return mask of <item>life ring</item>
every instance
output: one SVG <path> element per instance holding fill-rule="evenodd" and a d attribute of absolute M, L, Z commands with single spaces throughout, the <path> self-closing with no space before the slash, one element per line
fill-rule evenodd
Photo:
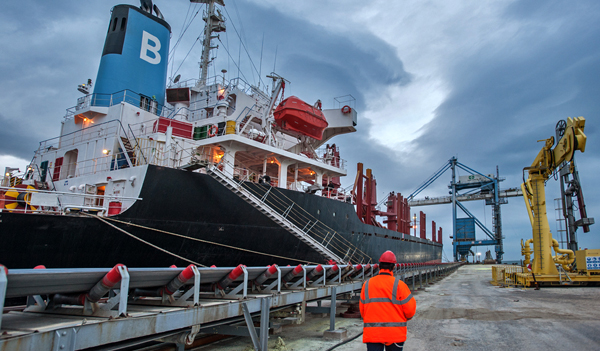
<path fill-rule="evenodd" d="M 341 111 L 343 114 L 347 114 L 351 112 L 351 110 L 352 110 L 350 106 L 346 105 L 342 107 Z"/>
<path fill-rule="evenodd" d="M 209 137 L 213 137 L 217 135 L 218 131 L 218 127 L 217 126 L 213 124 L 208 129 L 208 135 Z"/>

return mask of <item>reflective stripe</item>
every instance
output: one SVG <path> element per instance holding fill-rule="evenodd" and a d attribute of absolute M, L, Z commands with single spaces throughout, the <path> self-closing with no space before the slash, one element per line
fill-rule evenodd
<path fill-rule="evenodd" d="M 392 299 L 395 300 L 396 300 L 398 286 L 399 284 L 399 280 L 400 279 L 396 278 L 394 284 L 392 295 Z"/>
<path fill-rule="evenodd" d="M 361 295 L 361 297 L 360 302 L 364 304 L 369 303 L 370 301 L 368 294 L 368 287 L 370 280 L 371 279 L 368 279 L 365 284 L 364 293 L 365 295 L 365 299 L 363 300 Z"/>
<path fill-rule="evenodd" d="M 375 323 L 364 323 L 364 327 L 406 327 L 408 323 L 404 322 L 377 322 Z"/>
<path fill-rule="evenodd" d="M 389 298 L 371 298 L 366 300 L 368 302 L 362 302 L 364 303 L 381 302 L 386 302 L 390 303 L 393 301 Z"/>
<path fill-rule="evenodd" d="M 370 279 L 366 281 L 364 291 L 365 299 L 360 299 L 361 303 L 366 304 L 370 303 L 377 302 L 391 303 L 397 305 L 402 305 L 410 301 L 412 297 L 412 293 L 406 298 L 402 300 L 398 301 L 396 295 L 397 297 L 397 292 L 400 280 L 398 277 L 395 281 L 392 294 L 392 299 L 383 297 L 381 298 L 369 298 L 368 286 L 370 281 Z"/>
<path fill-rule="evenodd" d="M 391 303 L 395 304 L 402 305 L 409 302 L 412 298 L 412 292 L 408 297 L 404 299 L 399 301 L 395 300 Z"/>

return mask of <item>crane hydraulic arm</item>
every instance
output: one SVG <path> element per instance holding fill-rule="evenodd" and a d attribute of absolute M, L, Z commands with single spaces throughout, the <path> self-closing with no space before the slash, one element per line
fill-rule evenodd
<path fill-rule="evenodd" d="M 562 264 L 565 269 L 574 261 L 574 254 L 572 250 L 562 250 L 558 248 L 558 243 L 553 238 L 550 230 L 546 212 L 545 183 L 557 168 L 564 162 L 569 163 L 571 173 L 574 167 L 571 161 L 576 150 L 585 152 L 586 138 L 584 133 L 585 121 L 583 117 L 569 118 L 565 124 L 562 120 L 557 126 L 557 134 L 558 142 L 554 148 L 554 137 L 542 140 L 545 144 L 540 151 L 530 167 L 526 167 L 523 171 L 528 171 L 528 177 L 522 185 L 523 194 L 532 227 L 533 236 L 522 249 L 522 253 L 526 256 L 526 264 L 532 252 L 534 256 L 531 269 L 533 274 L 558 274 L 555 263 Z M 554 246 L 557 256 L 553 258 L 551 250 Z M 535 249 L 531 252 L 529 245 L 532 241 Z"/>

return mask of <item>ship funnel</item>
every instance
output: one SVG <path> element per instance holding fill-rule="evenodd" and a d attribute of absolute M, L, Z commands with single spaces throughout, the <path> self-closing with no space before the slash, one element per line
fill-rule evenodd
<path fill-rule="evenodd" d="M 152 14 L 152 9 L 153 5 L 151 0 L 140 0 L 141 5 L 140 8 L 144 11 L 148 13 Z"/>
<path fill-rule="evenodd" d="M 142 6 L 138 7 L 130 5 L 118 5 L 113 8 L 95 85 L 93 102 L 94 106 L 111 106 L 122 101 L 126 101 L 156 114 L 160 114 L 165 102 L 165 93 L 167 78 L 168 53 L 171 28 L 165 20 L 152 14 L 152 0 L 141 0 Z"/>

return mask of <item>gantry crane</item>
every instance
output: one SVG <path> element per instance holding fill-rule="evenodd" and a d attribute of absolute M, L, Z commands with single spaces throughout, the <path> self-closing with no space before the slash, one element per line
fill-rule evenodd
<path fill-rule="evenodd" d="M 600 267 L 586 264 L 586 261 L 600 259 L 600 250 L 583 250 L 577 251 L 577 259 L 585 262 L 580 262 L 576 273 L 567 273 L 574 270 L 575 251 L 567 249 L 560 249 L 558 241 L 552 238 L 546 213 L 545 182 L 560 168 L 561 174 L 574 172 L 575 168 L 573 161 L 574 153 L 578 150 L 584 153 L 587 139 L 584 133 L 585 121 L 583 117 L 568 118 L 566 122 L 560 122 L 557 126 L 557 135 L 558 141 L 555 146 L 555 137 L 542 140 L 544 145 L 530 167 L 523 168 L 524 182 L 521 186 L 532 228 L 532 237 L 526 241 L 521 243 L 522 253 L 525 257 L 524 266 L 530 266 L 531 273 L 528 272 L 517 274 L 516 280 L 518 285 L 529 286 L 533 283 L 558 284 L 573 284 L 600 281 Z M 552 255 L 551 249 L 555 250 L 556 256 Z M 533 252 L 530 246 L 533 242 Z M 529 174 L 525 180 L 525 173 Z"/>
<path fill-rule="evenodd" d="M 484 246 L 495 245 L 496 262 L 501 264 L 503 255 L 503 240 L 500 205 L 508 203 L 507 197 L 521 196 L 521 190 L 516 188 L 504 190 L 499 190 L 499 182 L 505 179 L 499 177 L 498 167 L 495 174 L 485 175 L 459 162 L 456 157 L 452 157 L 433 175 L 419 186 L 407 199 L 410 206 L 421 206 L 443 204 L 448 203 L 452 205 L 453 233 L 451 237 L 453 241 L 453 252 L 455 261 L 465 261 L 469 254 L 474 255 L 471 247 L 476 246 Z M 449 187 L 451 196 L 418 199 L 414 197 L 434 182 L 448 170 L 452 170 L 452 177 Z M 492 216 L 493 232 L 482 223 L 461 203 L 476 200 L 485 200 L 486 205 L 492 205 Z M 487 239 L 476 239 L 475 230 L 475 224 L 487 235 Z M 466 171 L 469 175 L 457 177 L 456 167 Z M 458 218 L 459 208 L 468 217 Z"/>

